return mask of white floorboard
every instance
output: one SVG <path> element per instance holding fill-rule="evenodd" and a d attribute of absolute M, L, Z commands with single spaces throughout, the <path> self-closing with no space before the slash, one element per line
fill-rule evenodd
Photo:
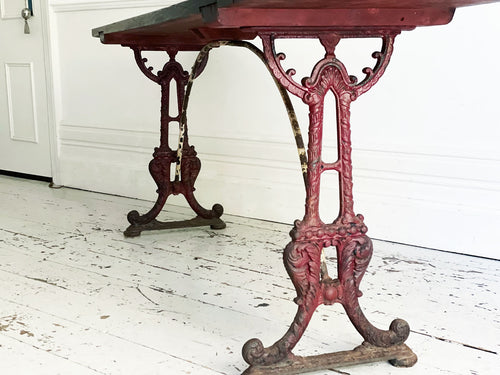
<path fill-rule="evenodd" d="M 135 208 L 144 213 L 152 204 L 148 202 L 69 189 L 49 189 L 45 183 L 0 176 L 0 362 L 0 374 L 197 374 L 239 374 L 247 367 L 240 355 L 242 344 L 251 337 L 259 337 L 269 346 L 285 332 L 296 311 L 292 299 L 296 295 L 281 262 L 282 250 L 288 241 L 289 225 L 225 216 L 228 227 L 221 231 L 200 228 L 151 233 L 131 239 L 123 238 L 127 212 Z M 407 344 L 419 355 L 419 362 L 411 369 L 397 369 L 384 362 L 313 373 L 317 375 L 336 374 L 427 374 L 496 375 L 500 373 L 500 262 L 379 241 L 374 241 L 374 256 L 362 284 L 363 296 L 361 301 L 369 320 L 386 330 L 394 317 L 405 318 L 413 329 Z M 351 349 L 362 341 L 339 306 L 320 306 L 295 354 L 312 354 Z M 187 209 L 169 205 L 165 219 L 191 218 Z M 328 253 L 333 270 L 335 252 Z"/>

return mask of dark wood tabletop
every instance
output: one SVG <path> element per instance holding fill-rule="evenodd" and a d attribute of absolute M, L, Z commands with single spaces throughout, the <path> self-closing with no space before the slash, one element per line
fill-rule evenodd
<path fill-rule="evenodd" d="M 421 26 L 441 25 L 450 22 L 457 7 L 496 2 L 500 0 L 308 0 L 188 0 L 183 2 L 149 13 L 93 29 L 92 34 L 106 44 L 138 45 L 163 47 L 171 45 L 183 50 L 198 50 L 204 45 L 215 40 L 250 40 L 255 38 L 258 32 L 266 29 L 303 31 L 312 30 L 347 30 L 351 29 L 391 27 L 403 30 Z"/>

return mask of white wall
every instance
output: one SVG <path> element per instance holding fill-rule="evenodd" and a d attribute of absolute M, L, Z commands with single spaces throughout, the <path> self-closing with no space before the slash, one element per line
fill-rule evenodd
<path fill-rule="evenodd" d="M 497 92 L 500 82 L 497 72 L 500 50 L 496 41 L 500 35 L 500 4 L 458 9 L 451 25 L 407 31 L 397 38 L 395 51 L 386 74 L 374 88 L 352 105 L 352 125 L 355 195 L 355 210 L 364 215 L 372 237 L 441 249 L 499 258 L 500 251 L 492 235 L 500 225 L 500 152 L 498 146 L 500 109 Z M 158 144 L 159 110 L 159 88 L 145 77 L 135 65 L 131 49 L 103 45 L 89 33 L 92 28 L 168 5 L 173 1 L 59 1 L 51 0 L 54 66 L 58 101 L 57 112 L 60 140 L 60 183 L 70 186 L 154 200 L 156 188 L 146 169 L 153 149 Z M 222 203 L 227 213 L 287 222 L 303 216 L 304 195 L 295 148 L 283 106 L 266 70 L 250 52 L 228 47 L 213 52 L 207 69 L 195 84 L 189 116 L 190 140 L 196 147 L 202 160 L 202 171 L 197 183 L 198 198 L 207 208 L 216 202 Z M 313 42 L 283 41 L 278 46 L 288 54 L 287 64 L 298 68 L 298 78 L 306 75 L 323 52 Z M 358 73 L 363 66 L 374 64 L 370 53 L 379 48 L 379 41 L 366 41 L 359 43 L 346 43 L 341 51 L 351 72 Z M 322 212 L 325 220 L 332 220 L 337 211 L 336 176 L 323 178 Z M 330 126 L 325 143 L 327 155 L 334 155 L 334 132 Z M 303 131 L 307 133 L 305 106 L 295 101 Z M 195 55 L 186 52 L 179 58 L 188 71 Z M 162 60 L 153 55 L 152 59 L 160 69 Z M 183 201 L 177 197 L 172 202 L 184 205 Z"/>

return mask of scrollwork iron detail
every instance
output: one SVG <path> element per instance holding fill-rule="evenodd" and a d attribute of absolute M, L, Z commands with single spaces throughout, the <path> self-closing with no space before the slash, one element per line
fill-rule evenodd
<path fill-rule="evenodd" d="M 350 123 L 350 103 L 374 85 L 384 73 L 393 50 L 394 38 L 400 31 L 393 30 L 382 35 L 382 51 L 373 53 L 373 57 L 377 60 L 375 68 L 364 68 L 365 77 L 359 84 L 356 78 L 349 75 L 344 65 L 335 55 L 335 49 L 342 37 L 334 33 L 318 35 L 320 40 L 326 51 L 325 58 L 317 63 L 310 76 L 305 78 L 298 84 L 293 78 L 293 69 L 285 71 L 280 63 L 285 59 L 284 53 L 277 53 L 275 49 L 275 35 L 271 33 L 264 33 L 260 34 L 263 44 L 263 51 L 271 71 L 280 84 L 290 92 L 303 100 L 309 107 L 309 141 L 307 153 L 306 200 L 306 209 L 304 220 L 309 226 L 317 226 L 322 224 L 319 214 L 319 198 L 321 174 L 327 169 L 335 169 L 340 173 L 339 180 L 341 200 L 338 220 L 344 223 L 359 222 L 354 213 L 351 152 Z M 337 162 L 328 164 L 321 161 L 324 98 L 330 90 L 334 93 L 337 103 L 337 124 L 339 131 L 338 147 L 339 153 L 339 158 Z"/>
<path fill-rule="evenodd" d="M 284 265 L 298 294 L 294 301 L 298 304 L 298 310 L 290 327 L 283 337 L 271 346 L 265 348 L 260 340 L 254 339 L 247 342 L 243 349 L 243 358 L 253 366 L 284 366 L 295 357 L 290 352 L 303 334 L 316 308 L 321 304 L 341 303 L 354 326 L 368 343 L 377 347 L 390 347 L 402 344 L 409 335 L 409 325 L 402 319 L 393 320 L 388 331 L 377 329 L 364 316 L 358 300 L 362 295 L 360 285 L 372 255 L 373 247 L 362 216 L 354 214 L 350 119 L 350 104 L 373 86 L 384 73 L 392 53 L 394 39 L 400 30 L 390 30 L 379 35 L 382 39 L 382 50 L 371 55 L 377 60 L 374 68 L 362 69 L 365 76 L 361 82 L 349 75 L 343 63 L 336 58 L 335 49 L 342 36 L 334 33 L 317 35 L 326 52 L 325 57 L 315 65 L 310 76 L 303 79 L 299 85 L 294 79 L 295 70 L 291 69 L 285 71 L 281 64 L 286 55 L 275 51 L 275 34 L 264 32 L 260 34 L 263 44 L 263 53 L 270 71 L 281 86 L 292 94 L 300 98 L 309 108 L 309 141 L 307 151 L 306 198 L 305 214 L 303 220 L 297 220 L 290 234 L 292 239 L 284 251 Z M 322 172 L 333 169 L 339 173 L 340 209 L 337 219 L 331 224 L 322 223 L 319 214 L 320 183 Z M 322 142 L 324 99 L 328 92 L 333 92 L 337 104 L 338 160 L 333 163 L 324 163 L 322 159 Z M 338 279 L 332 279 L 328 274 L 325 263 L 320 259 L 323 248 L 336 246 Z M 365 36 L 374 36 L 372 30 Z"/>
<path fill-rule="evenodd" d="M 320 260 L 322 247 L 318 243 L 310 242 L 292 242 L 285 248 L 284 255 L 284 263 L 288 273 L 295 287 L 297 294 L 295 301 L 298 305 L 298 309 L 295 317 L 290 327 L 283 337 L 271 346 L 265 349 L 260 339 L 251 339 L 244 346 L 242 351 L 243 357 L 247 363 L 256 366 L 269 365 L 283 360 L 290 356 L 292 350 L 302 336 L 315 310 L 322 300 L 322 290 L 320 282 L 321 264 Z"/>
<path fill-rule="evenodd" d="M 225 223 L 219 219 L 223 212 L 222 205 L 215 204 L 211 210 L 207 210 L 200 205 L 194 196 L 194 185 L 201 167 L 201 163 L 193 146 L 190 146 L 188 141 L 186 113 L 189 94 L 186 87 L 194 75 L 199 76 L 207 63 L 208 55 L 203 60 L 198 62 L 196 71 L 190 76 L 175 59 L 178 50 L 174 48 L 165 49 L 170 58 L 157 73 L 153 73 L 153 67 L 147 65 L 148 60 L 142 56 L 143 48 L 134 45 L 133 49 L 135 59 L 141 71 L 150 79 L 161 86 L 160 129 L 160 146 L 156 148 L 149 166 L 150 173 L 156 183 L 158 196 L 154 206 L 146 213 L 141 215 L 135 210 L 126 215 L 130 225 L 125 232 L 125 236 L 138 236 L 142 230 L 164 229 L 188 226 L 210 225 L 213 229 L 221 229 L 225 227 Z M 191 207 L 198 216 L 194 219 L 180 222 L 161 222 L 156 220 L 166 202 L 169 195 L 183 194 Z M 180 145 L 176 151 L 172 150 L 169 145 L 169 126 L 173 123 L 179 123 L 180 132 L 179 141 Z M 177 110 L 175 116 L 170 113 L 170 95 L 177 95 Z M 176 175 L 172 179 L 171 170 L 171 164 L 176 164 Z M 171 82 L 175 81 L 176 87 L 175 91 L 171 92 Z M 183 155 L 184 161 L 182 165 L 180 160 Z"/>

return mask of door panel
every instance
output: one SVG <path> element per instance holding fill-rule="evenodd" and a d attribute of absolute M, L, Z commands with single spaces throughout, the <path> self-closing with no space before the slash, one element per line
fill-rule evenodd
<path fill-rule="evenodd" d="M 26 5 L 26 0 L 0 0 L 0 169 L 17 172 L 51 177 L 51 159 L 48 126 L 48 108 L 46 86 L 44 44 L 40 18 L 41 12 L 37 12 L 39 0 L 32 1 L 34 9 L 34 16 L 29 19 L 30 34 L 24 34 L 24 21 L 21 17 L 21 11 Z"/>
<path fill-rule="evenodd" d="M 22 7 L 26 6 L 25 1 L 23 0 L 0 0 L 0 14 L 2 19 L 14 19 L 19 17 L 22 8 L 19 8 L 19 5 L 22 5 Z"/>
<path fill-rule="evenodd" d="M 36 111 L 33 80 L 33 65 L 29 63 L 5 63 L 6 73 L 6 80 L 7 98 L 10 135 L 10 140 L 38 143 L 36 116 Z"/>

